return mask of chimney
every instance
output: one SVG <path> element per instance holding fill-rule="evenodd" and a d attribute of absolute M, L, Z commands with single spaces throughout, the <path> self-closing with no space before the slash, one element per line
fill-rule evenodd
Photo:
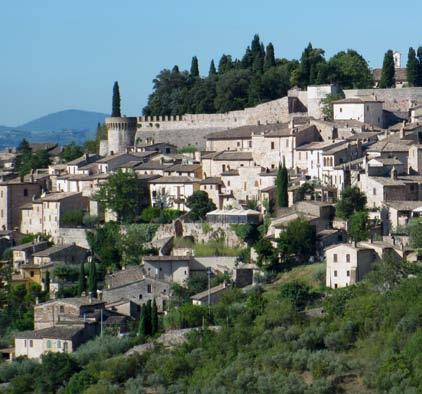
<path fill-rule="evenodd" d="M 405 121 L 403 121 L 403 123 L 400 129 L 400 139 L 404 139 L 405 137 L 405 133 L 404 129 L 405 125 Z"/>
<path fill-rule="evenodd" d="M 393 166 L 391 172 L 390 177 L 391 175 L 391 179 L 397 179 L 397 168 L 396 170 L 395 166 Z"/>
<path fill-rule="evenodd" d="M 84 156 L 86 161 L 90 160 L 89 159 L 89 154 L 87 153 L 86 152 Z"/>
<path fill-rule="evenodd" d="M 92 292 L 89 292 L 88 297 L 89 304 L 93 303 L 92 302 Z"/>

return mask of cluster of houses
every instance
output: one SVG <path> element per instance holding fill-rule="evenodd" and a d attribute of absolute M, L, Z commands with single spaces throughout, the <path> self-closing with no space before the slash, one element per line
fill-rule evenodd
<path fill-rule="evenodd" d="M 47 272 L 58 264 L 80 264 L 89 254 L 84 228 L 71 228 L 64 220 L 67 212 L 77 210 L 105 221 L 115 219 L 113 212 L 104 211 L 94 197 L 99 188 L 111 175 L 119 171 L 135 173 L 143 191 L 142 199 L 145 206 L 169 207 L 187 212 L 186 200 L 197 190 L 205 191 L 217 208 L 206 217 L 210 225 L 228 229 L 232 223 L 261 223 L 268 201 L 275 201 L 277 169 L 283 164 L 289 171 L 289 207 L 279 210 L 271 220 L 266 237 L 274 241 L 291 221 L 301 217 L 315 227 L 317 236 L 317 258 L 327 260 L 326 285 L 332 288 L 344 287 L 358 282 L 372 269 L 375 262 L 390 253 L 414 262 L 421 257 L 410 247 L 408 238 L 399 232 L 411 219 L 422 215 L 422 127 L 418 103 L 414 103 L 408 113 L 386 118 L 384 103 L 371 96 L 367 98 L 361 96 L 334 101 L 332 120 L 307 116 L 291 116 L 290 122 L 248 125 L 211 133 L 207 136 L 205 151 L 183 154 L 173 144 L 148 140 L 148 145 L 137 144 L 105 156 L 88 154 L 64 164 L 58 163 L 23 177 L 13 176 L 13 156 L 10 151 L 4 153 L 10 162 L 0 173 L 0 248 L 4 250 L 24 234 L 44 234 L 53 242 L 37 241 L 12 247 L 13 282 L 20 283 L 34 282 L 44 286 Z M 98 298 L 85 297 L 51 300 L 35 307 L 35 331 L 20 334 L 16 338 L 16 356 L 39 357 L 44 351 L 72 351 L 82 342 L 102 331 L 104 326 L 115 326 L 123 333 L 128 320 L 138 318 L 140 305 L 155 298 L 160 312 L 167 309 L 173 282 L 183 286 L 189 277 L 198 272 L 224 273 L 230 275 L 233 282 L 242 287 L 254 283 L 255 265 L 239 266 L 235 257 L 195 257 L 191 251 L 178 251 L 171 245 L 182 223 L 178 221 L 168 235 L 155 238 L 159 256 L 145 256 L 140 265 L 109 274 Z M 349 242 L 346 223 L 335 218 L 335 203 L 344 189 L 355 185 L 366 194 L 371 218 L 378 226 L 370 241 L 354 244 Z M 194 304 L 215 302 L 229 286 L 225 283 L 191 298 Z M 298 200 L 297 190 L 306 183 L 313 184 L 313 196 Z M 247 209 L 251 201 L 256 202 L 257 210 Z"/>

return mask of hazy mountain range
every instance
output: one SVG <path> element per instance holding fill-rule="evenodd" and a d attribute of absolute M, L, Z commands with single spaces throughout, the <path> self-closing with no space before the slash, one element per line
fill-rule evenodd
<path fill-rule="evenodd" d="M 24 137 L 31 142 L 51 142 L 63 145 L 72 142 L 81 143 L 94 137 L 98 123 L 103 123 L 108 114 L 89 111 L 71 109 L 57 112 L 46 115 L 21 125 L 13 127 L 0 125 L 0 148 L 11 147 L 16 147 Z"/>

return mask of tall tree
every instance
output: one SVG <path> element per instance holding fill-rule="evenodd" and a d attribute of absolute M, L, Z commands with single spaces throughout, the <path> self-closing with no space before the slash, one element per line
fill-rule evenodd
<path fill-rule="evenodd" d="M 368 239 L 369 238 L 368 213 L 365 211 L 358 211 L 353 214 L 350 218 L 348 227 L 348 231 L 351 237 L 354 242 L 360 242 Z"/>
<path fill-rule="evenodd" d="M 349 219 L 355 212 L 364 210 L 366 205 L 367 199 L 365 194 L 360 191 L 358 187 L 348 187 L 341 192 L 341 196 L 336 205 L 336 215 L 341 218 L 345 219 Z"/>
<path fill-rule="evenodd" d="M 190 75 L 192 78 L 196 78 L 199 77 L 199 68 L 198 59 L 195 55 L 192 59 L 191 64 Z"/>
<path fill-rule="evenodd" d="M 209 72 L 208 76 L 211 77 L 217 74 L 217 72 L 214 61 L 212 58 L 210 65 Z"/>
<path fill-rule="evenodd" d="M 223 74 L 229 71 L 233 68 L 233 64 L 232 57 L 229 55 L 227 55 L 223 54 L 219 62 L 218 68 L 218 72 L 219 74 Z"/>
<path fill-rule="evenodd" d="M 113 211 L 116 213 L 119 221 L 131 221 L 139 213 L 141 194 L 142 190 L 139 189 L 138 184 L 138 180 L 134 174 L 119 170 L 119 171 L 109 177 L 105 183 L 101 185 L 95 197 L 98 202 L 102 203 L 104 207 Z"/>
<path fill-rule="evenodd" d="M 112 117 L 120 117 L 121 115 L 121 100 L 120 96 L 119 85 L 117 81 L 115 81 L 114 84 L 113 89 L 112 108 Z"/>
<path fill-rule="evenodd" d="M 283 207 L 288 207 L 288 172 L 283 162 L 283 166 L 279 165 L 276 181 L 277 203 L 280 208 Z"/>
<path fill-rule="evenodd" d="M 152 304 L 151 317 L 151 334 L 154 335 L 159 332 L 158 331 L 159 327 L 158 326 L 158 310 L 155 298 L 154 299 Z"/>
<path fill-rule="evenodd" d="M 45 290 L 46 294 L 49 294 L 50 290 L 50 273 L 51 272 L 47 271 L 45 277 Z"/>
<path fill-rule="evenodd" d="M 275 66 L 275 60 L 274 47 L 272 43 L 269 43 L 266 48 L 265 58 L 264 63 L 264 71 L 266 71 L 271 68 Z"/>
<path fill-rule="evenodd" d="M 139 326 L 139 334 L 141 337 L 145 337 L 148 335 L 147 332 L 147 323 L 146 308 L 146 304 L 143 304 L 141 307 L 140 321 Z"/>
<path fill-rule="evenodd" d="M 417 51 L 417 60 L 418 62 L 416 71 L 415 86 L 419 86 L 418 87 L 422 86 L 422 47 L 419 47 Z"/>
<path fill-rule="evenodd" d="M 417 79 L 419 63 L 416 57 L 416 51 L 411 47 L 410 46 L 408 53 L 408 57 L 406 69 L 407 69 L 407 81 L 410 87 L 411 86 L 417 86 Z"/>
<path fill-rule="evenodd" d="M 94 259 L 92 259 L 89 266 L 88 283 L 88 290 L 91 295 L 96 296 L 97 290 L 97 279 L 96 264 Z"/>
<path fill-rule="evenodd" d="M 85 292 L 87 287 L 85 273 L 85 266 L 83 260 L 80 265 L 80 268 L 78 280 L 78 294 L 81 295 Z"/>
<path fill-rule="evenodd" d="M 192 195 L 187 198 L 186 205 L 190 210 L 189 215 L 193 220 L 201 220 L 205 219 L 207 213 L 211 211 L 216 209 L 214 202 L 210 199 L 207 192 L 203 191 L 195 191 Z"/>
<path fill-rule="evenodd" d="M 380 88 L 390 88 L 395 87 L 395 69 L 393 51 L 389 50 L 385 53 L 384 57 L 382 69 L 380 82 L 379 85 Z"/>
<path fill-rule="evenodd" d="M 149 299 L 145 306 L 145 311 L 146 329 L 146 335 L 151 335 L 152 333 L 152 303 Z"/>

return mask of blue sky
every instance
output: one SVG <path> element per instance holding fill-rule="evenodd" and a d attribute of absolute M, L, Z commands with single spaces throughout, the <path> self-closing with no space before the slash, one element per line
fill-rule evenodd
<path fill-rule="evenodd" d="M 315 46 L 324 48 L 328 57 L 342 49 L 354 48 L 364 55 L 372 67 L 381 65 L 384 51 L 390 48 L 398 50 L 405 55 L 409 47 L 422 45 L 421 23 L 422 1 L 407 0 L 402 8 L 397 2 L 374 0 L 355 0 L 350 2 L 327 0 L 309 0 L 290 2 L 279 0 L 178 0 L 2 0 L 0 30 L 0 125 L 17 125 L 48 113 L 72 108 L 110 112 L 113 80 L 119 80 L 122 98 L 122 112 L 128 115 L 139 115 L 152 88 L 152 79 L 163 68 L 178 64 L 183 68 L 188 68 L 193 54 L 199 57 L 201 73 L 207 74 L 211 58 L 218 60 L 224 52 L 240 57 L 256 32 L 265 43 L 273 41 L 277 57 L 298 58 L 309 41 Z"/>

